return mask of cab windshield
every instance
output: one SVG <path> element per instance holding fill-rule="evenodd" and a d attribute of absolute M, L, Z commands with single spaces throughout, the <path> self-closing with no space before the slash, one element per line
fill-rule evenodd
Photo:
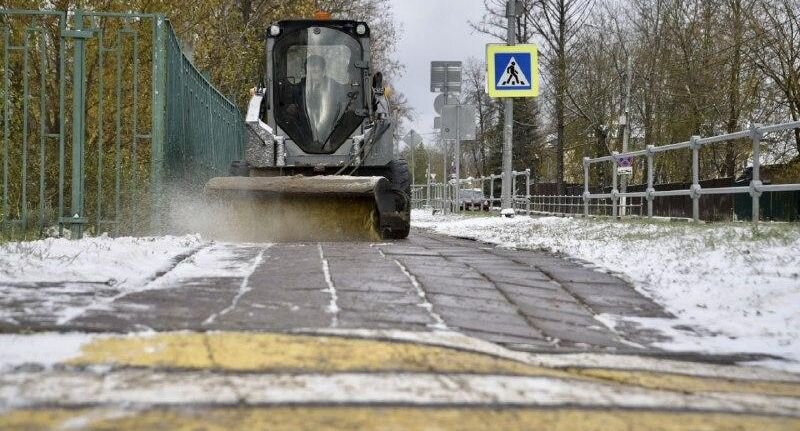
<path fill-rule="evenodd" d="M 278 39 L 274 45 L 275 95 L 275 114 L 277 123 L 302 150 L 308 153 L 326 154 L 336 151 L 363 120 L 357 113 L 363 112 L 364 101 L 360 70 L 354 64 L 362 58 L 361 46 L 357 40 L 345 33 L 334 29 L 322 27 L 312 27 L 292 32 Z"/>

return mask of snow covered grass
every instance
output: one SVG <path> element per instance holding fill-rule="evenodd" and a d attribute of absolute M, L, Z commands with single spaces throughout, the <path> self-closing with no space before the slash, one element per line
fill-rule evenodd
<path fill-rule="evenodd" d="M 762 224 L 757 228 L 744 224 L 699 224 L 642 220 L 617 222 L 611 220 L 549 217 L 532 218 L 519 216 L 514 218 L 461 216 L 434 216 L 424 211 L 414 211 L 411 222 L 415 226 L 454 236 L 467 237 L 505 246 L 548 251 L 590 261 L 608 270 L 624 274 L 640 292 L 653 299 L 675 315 L 678 319 L 631 318 L 603 315 L 597 317 L 611 326 L 623 321 L 661 330 L 672 339 L 656 346 L 674 350 L 688 350 L 715 353 L 763 353 L 781 356 L 793 361 L 768 364 L 800 372 L 800 226 L 796 224 Z"/>
<path fill-rule="evenodd" d="M 0 245 L 0 324 L 33 320 L 52 325 L 64 325 L 83 315 L 86 311 L 105 309 L 116 300 L 136 292 L 179 287 L 191 279 L 222 277 L 242 279 L 242 289 L 234 302 L 246 291 L 248 277 L 259 263 L 268 244 L 258 244 L 259 253 L 254 257 L 248 244 L 221 243 L 205 241 L 198 235 L 179 236 L 110 238 L 106 236 L 78 240 L 48 239 L 29 242 L 14 242 Z"/>
<path fill-rule="evenodd" d="M 170 266 L 174 258 L 200 246 L 204 242 L 198 235 L 177 237 L 171 236 L 132 238 L 134 237 L 112 238 L 105 236 L 86 238 L 76 241 L 52 238 L 27 242 L 12 242 L 0 245 L 0 283 L 41 282 L 63 282 L 70 281 L 104 283 L 120 286 L 132 286 L 139 285 Z"/>
<path fill-rule="evenodd" d="M 198 235 L 178 237 L 109 238 L 104 236 L 73 241 L 53 238 L 27 242 L 13 242 L 0 244 L 0 322 L 16 323 L 20 317 L 35 318 L 54 324 L 63 324 L 77 317 L 88 309 L 102 306 L 121 296 L 145 289 L 157 276 L 173 267 L 180 256 L 186 256 L 205 244 Z"/>

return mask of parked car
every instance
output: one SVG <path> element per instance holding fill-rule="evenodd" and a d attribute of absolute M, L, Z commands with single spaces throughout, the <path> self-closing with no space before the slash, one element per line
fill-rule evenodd
<path fill-rule="evenodd" d="M 459 204 L 462 211 L 470 210 L 471 211 L 489 211 L 490 207 L 490 203 L 481 189 L 464 189 L 459 191 Z"/>

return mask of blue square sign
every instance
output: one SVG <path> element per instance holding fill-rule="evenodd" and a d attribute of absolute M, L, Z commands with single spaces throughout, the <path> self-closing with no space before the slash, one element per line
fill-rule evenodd
<path fill-rule="evenodd" d="M 532 88 L 531 80 L 531 55 L 528 53 L 520 53 L 495 53 L 495 85 L 497 89 L 522 90 L 528 90 Z"/>

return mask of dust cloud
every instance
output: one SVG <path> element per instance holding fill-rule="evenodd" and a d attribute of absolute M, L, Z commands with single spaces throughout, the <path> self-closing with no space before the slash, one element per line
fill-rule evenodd
<path fill-rule="evenodd" d="M 175 234 L 199 234 L 208 239 L 232 242 L 344 241 L 373 241 L 380 240 L 378 229 L 378 214 L 372 197 L 300 196 L 270 195 L 248 192 L 231 192 L 208 195 L 201 190 L 172 188 L 168 191 L 168 231 Z"/>

